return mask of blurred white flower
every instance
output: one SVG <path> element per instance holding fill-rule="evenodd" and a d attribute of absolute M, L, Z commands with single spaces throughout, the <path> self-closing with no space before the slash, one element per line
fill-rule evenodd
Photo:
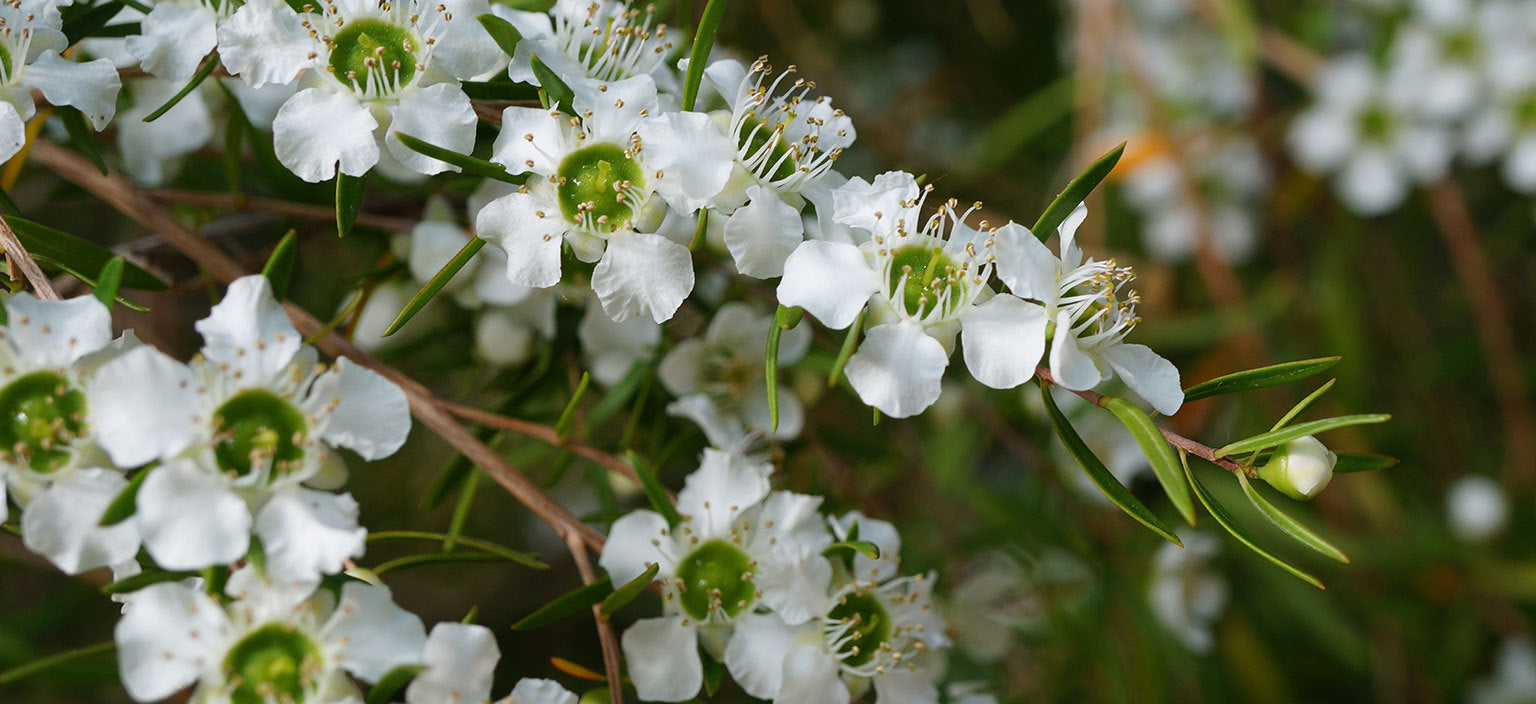
<path fill-rule="evenodd" d="M 1468 693 L 1468 701 L 1472 704 L 1526 704 L 1536 700 L 1536 648 L 1527 636 L 1507 639 L 1500 647 L 1494 673 L 1471 684 Z"/>
<path fill-rule="evenodd" d="M 1450 488 L 1446 495 L 1447 520 L 1453 534 L 1462 540 L 1471 543 L 1485 542 L 1497 536 L 1506 527 L 1509 511 L 1508 500 L 1504 491 L 1497 481 L 1483 475 L 1469 475 L 1457 480 Z"/>
<path fill-rule="evenodd" d="M 20 150 L 26 139 L 24 122 L 37 114 L 32 91 L 38 91 L 47 105 L 76 107 L 95 130 L 101 131 L 115 114 L 117 97 L 121 84 L 116 67 L 108 58 L 85 62 L 76 62 L 60 57 L 70 44 L 61 30 L 61 18 L 57 3 L 52 0 L 14 0 L 0 6 L 0 75 L 0 161 L 7 161 Z"/>
<path fill-rule="evenodd" d="M 1193 652 L 1205 654 L 1214 646 L 1213 626 L 1225 610 L 1229 596 L 1229 585 L 1225 578 L 1211 567 L 1210 563 L 1220 551 L 1220 543 L 1215 537 L 1201 533 L 1186 532 L 1180 535 L 1184 548 L 1170 543 L 1161 545 L 1153 560 L 1148 597 L 1151 610 L 1168 631 Z"/>

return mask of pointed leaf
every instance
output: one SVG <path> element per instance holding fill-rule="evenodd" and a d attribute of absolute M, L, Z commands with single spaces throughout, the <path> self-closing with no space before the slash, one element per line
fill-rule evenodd
<path fill-rule="evenodd" d="M 372 568 L 374 575 L 381 575 L 401 568 L 440 563 L 477 562 L 500 561 L 506 559 L 501 556 L 482 552 L 459 551 L 446 553 L 440 552 L 414 554 L 388 561 Z"/>
<path fill-rule="evenodd" d="M 1257 545 L 1247 533 L 1224 508 L 1215 499 L 1194 476 L 1188 464 L 1186 455 L 1181 452 L 1180 456 L 1186 476 L 1190 482 L 1196 496 L 1221 526 L 1246 546 L 1288 572 L 1320 589 L 1325 589 L 1324 585 L 1314 576 L 1290 564 Z"/>
<path fill-rule="evenodd" d="M 387 337 L 394 334 L 421 310 L 486 244 L 486 240 L 476 237 L 467 242 L 460 251 L 436 273 L 407 304 L 381 336 Z"/>
<path fill-rule="evenodd" d="M 600 579 L 563 595 L 547 604 L 511 626 L 512 630 L 523 631 L 532 630 L 586 611 L 599 604 L 613 591 L 609 577 L 605 575 Z"/>
<path fill-rule="evenodd" d="M 1278 528 L 1301 543 L 1330 558 L 1346 564 L 1350 562 L 1349 558 L 1340 550 L 1302 524 L 1275 507 L 1258 492 L 1243 473 L 1236 473 L 1243 491 L 1256 508 Z"/>
<path fill-rule="evenodd" d="M 565 113 L 572 116 L 575 112 L 572 103 L 574 96 L 572 89 L 535 54 L 530 56 L 531 69 L 540 82 L 541 89 L 547 98 L 547 107 L 556 108 Z"/>
<path fill-rule="evenodd" d="M 1082 203 L 1113 169 L 1123 154 L 1126 143 L 1122 143 L 1091 164 L 1058 195 L 1042 214 L 1031 231 L 1044 242 L 1078 205 Z"/>
<path fill-rule="evenodd" d="M 706 696 L 713 697 L 723 683 L 726 672 L 725 665 L 706 654 L 702 659 L 704 686 Z"/>
<path fill-rule="evenodd" d="M 770 325 L 766 341 L 765 368 L 765 376 L 767 399 L 770 418 L 770 432 L 777 432 L 779 419 L 779 409 L 777 393 L 778 387 L 778 360 L 782 334 L 785 328 L 779 323 L 789 309 L 780 304 Z"/>
<path fill-rule="evenodd" d="M 130 479 L 128 484 L 122 489 L 109 505 L 98 522 L 98 526 L 105 527 L 114 525 L 133 516 L 136 511 L 136 496 L 141 486 L 154 467 L 151 467 L 140 471 Z"/>
<path fill-rule="evenodd" d="M 516 550 L 488 541 L 463 536 L 421 531 L 381 531 L 368 534 L 366 542 L 374 542 L 380 540 L 410 540 L 445 541 L 473 548 L 502 559 L 516 562 L 535 569 L 549 569 L 549 565 L 545 564 L 535 554 Z"/>
<path fill-rule="evenodd" d="M 1149 416 L 1133 404 L 1123 399 L 1105 396 L 1101 402 L 1102 406 L 1110 411 L 1127 428 L 1142 450 L 1164 490 L 1175 507 L 1190 525 L 1196 524 L 1193 501 L 1173 450 Z"/>
<path fill-rule="evenodd" d="M 1336 379 L 1331 379 L 1296 404 L 1272 426 L 1271 430 L 1277 430 L 1286 425 L 1308 409 L 1334 386 Z"/>
<path fill-rule="evenodd" d="M 1091 451 L 1080 437 L 1052 398 L 1048 385 L 1041 384 L 1040 389 L 1047 412 L 1058 437 L 1090 479 L 1111 501 L 1129 515 L 1165 539 L 1182 547 L 1182 543 L 1174 532 L 1165 525 L 1124 487 Z"/>
<path fill-rule="evenodd" d="M 460 168 L 463 172 L 485 177 L 515 185 L 522 185 L 526 180 L 526 174 L 516 176 L 509 174 L 503 166 L 467 155 L 461 154 L 396 131 L 395 135 L 403 145 L 417 152 Z"/>
<path fill-rule="evenodd" d="M 78 6 L 69 8 L 76 11 L 69 13 L 62 18 L 62 30 L 69 45 L 74 44 L 89 36 L 102 36 L 97 32 L 108 24 L 125 6 L 122 2 L 114 1 L 92 6 Z"/>
<path fill-rule="evenodd" d="M 118 290 L 121 284 L 126 260 L 121 256 L 113 256 L 102 268 L 98 275 L 94 290 L 94 296 L 110 310 L 113 304 L 118 297 Z"/>
<path fill-rule="evenodd" d="M 369 691 L 365 700 L 366 704 L 389 704 L 397 693 L 404 689 L 425 667 L 424 665 L 407 664 L 398 666 L 385 673 Z"/>
<path fill-rule="evenodd" d="M 538 99 L 538 88 L 525 84 L 512 82 L 508 80 L 495 80 L 493 81 L 465 81 L 460 84 L 465 94 L 472 99 L 477 100 L 511 102 L 533 101 Z"/>
<path fill-rule="evenodd" d="M 833 363 L 827 382 L 829 388 L 835 387 L 839 381 L 847 362 L 857 347 L 866 310 L 861 310 L 847 330 L 845 338 Z"/>
<path fill-rule="evenodd" d="M 262 273 L 269 281 L 270 287 L 275 298 L 280 302 L 286 297 L 289 284 L 291 280 L 296 260 L 297 232 L 291 228 L 280 240 L 263 267 Z"/>
<path fill-rule="evenodd" d="M 568 439 L 571 426 L 574 421 L 576 408 L 586 393 L 590 382 L 590 374 L 584 370 L 571 399 L 567 403 L 557 421 L 556 426 L 557 438 L 562 442 Z"/>
<path fill-rule="evenodd" d="M 91 128 L 84 116 L 78 109 L 67 106 L 55 107 L 55 113 L 59 116 L 65 127 L 70 139 L 71 144 L 94 164 L 104 176 L 108 173 L 107 167 L 94 141 Z"/>
<path fill-rule="evenodd" d="M 189 80 L 187 84 L 164 104 L 143 118 L 146 123 L 155 121 L 177 104 L 201 84 L 219 65 L 219 58 L 216 51 L 210 53 L 198 70 Z"/>
<path fill-rule="evenodd" d="M 1251 390 L 1295 381 L 1325 370 L 1335 365 L 1342 357 L 1333 356 L 1289 362 L 1252 369 L 1221 376 L 1192 386 L 1185 390 L 1185 403 L 1214 396 Z"/>
<path fill-rule="evenodd" d="M 56 267 L 84 281 L 92 282 L 97 274 L 114 255 L 110 250 L 76 236 L 15 216 L 4 216 L 6 220 L 33 258 L 42 263 Z M 159 291 L 168 290 L 168 284 L 136 265 L 128 262 L 124 268 L 122 286 L 129 289 Z"/>
<path fill-rule="evenodd" d="M 628 450 L 626 454 L 627 459 L 635 470 L 644 491 L 654 510 L 666 519 L 669 525 L 675 528 L 683 519 L 656 476 L 647 463 L 633 450 Z"/>
<path fill-rule="evenodd" d="M 81 659 L 89 657 L 111 653 L 117 648 L 114 641 L 105 642 L 36 659 L 4 671 L 0 671 L 0 685 L 6 685 L 43 671 Z"/>
<path fill-rule="evenodd" d="M 1375 454 L 1337 453 L 1337 462 L 1334 468 L 1335 473 L 1347 473 L 1378 470 L 1392 467 L 1400 462 L 1397 458 Z"/>
<path fill-rule="evenodd" d="M 839 552 L 856 553 L 861 554 L 870 559 L 875 560 L 880 558 L 880 551 L 878 546 L 871 542 L 850 539 L 828 545 L 822 552 L 823 556 L 830 557 Z"/>
<path fill-rule="evenodd" d="M 1387 414 L 1358 414 L 1311 421 L 1256 435 L 1224 446 L 1216 450 L 1214 456 L 1219 458 L 1238 453 L 1251 452 L 1277 446 L 1294 439 L 1352 425 L 1381 423 L 1389 420 L 1391 416 Z"/>
<path fill-rule="evenodd" d="M 178 581 L 196 576 L 197 572 L 182 571 L 146 570 L 137 574 L 122 578 L 112 582 L 102 587 L 102 592 L 109 595 L 126 594 L 131 593 L 155 584 Z"/>
<path fill-rule="evenodd" d="M 515 27 L 508 21 L 494 14 L 486 13 L 478 16 L 478 21 L 506 55 L 511 58 L 515 53 L 517 45 L 522 39 L 521 35 Z"/>
<path fill-rule="evenodd" d="M 366 174 L 362 176 L 351 176 L 338 171 L 336 178 L 336 187 L 335 202 L 337 218 L 338 236 L 343 238 L 351 231 L 361 210 L 366 181 Z"/>
<path fill-rule="evenodd" d="M 723 0 L 709 0 L 701 16 L 690 53 L 689 64 L 685 80 L 681 106 L 684 111 L 694 110 L 701 85 L 703 73 L 714 45 L 719 26 L 727 3 Z"/>
<path fill-rule="evenodd" d="M 626 605 L 639 595 L 652 582 L 659 570 L 659 564 L 652 562 L 643 573 L 615 590 L 601 601 L 600 614 L 602 618 L 607 619 L 619 609 Z"/>

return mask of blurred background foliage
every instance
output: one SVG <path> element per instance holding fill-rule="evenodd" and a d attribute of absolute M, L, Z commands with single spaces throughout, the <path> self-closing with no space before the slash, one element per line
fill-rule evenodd
<path fill-rule="evenodd" d="M 758 0 L 730 4 L 721 31 L 721 45 L 797 67 L 854 118 L 860 137 L 838 168 L 870 176 L 891 168 L 926 174 L 940 196 L 983 201 L 989 219 L 1032 221 L 1069 177 L 1117 141 L 1128 141 L 1127 158 L 1090 202 L 1087 246 L 1136 265 L 1144 321 L 1133 337 L 1176 361 L 1187 383 L 1271 362 L 1339 354 L 1338 385 L 1313 413 L 1388 412 L 1392 423 L 1325 436 L 1333 450 L 1381 452 L 1403 460 L 1384 472 L 1341 475 L 1319 499 L 1286 508 L 1336 542 L 1354 561 L 1335 565 L 1286 543 L 1250 510 L 1230 477 L 1207 466 L 1196 470 L 1242 521 L 1328 584 L 1316 591 L 1239 546 L 1204 516 L 1198 529 L 1220 540 L 1212 568 L 1226 586 L 1210 649 L 1191 648 L 1149 605 L 1160 540 L 1094 495 L 1052 436 L 1032 387 L 1001 393 L 957 380 L 938 405 L 920 418 L 870 425 L 870 413 L 844 387 L 827 391 L 824 381 L 841 338 L 819 335 L 809 358 L 784 373 L 810 409 L 805 434 L 780 448 L 778 487 L 826 495 L 828 506 L 893 520 L 902 530 L 907 571 L 937 569 L 957 638 L 950 679 L 988 681 L 1004 702 L 1459 702 L 1499 671 L 1500 644 L 1531 634 L 1536 586 L 1536 513 L 1529 509 L 1536 468 L 1517 459 L 1472 312 L 1480 300 L 1457 275 L 1430 204 L 1421 192 L 1387 215 L 1365 219 L 1343 209 L 1326 185 L 1291 166 L 1284 143 L 1288 121 L 1307 103 L 1306 89 L 1266 61 L 1260 46 L 1277 32 L 1319 52 L 1351 38 L 1380 11 L 1347 1 L 1167 0 L 1195 7 L 1190 26 L 1230 48 L 1253 94 L 1250 108 L 1220 123 L 1257 145 L 1267 190 L 1252 202 L 1253 253 L 1232 262 L 1209 250 L 1175 261 L 1150 257 L 1126 183 L 1137 162 L 1193 144 L 1177 111 L 1118 132 L 1111 107 L 1130 92 L 1108 67 L 1139 3 L 1000 0 Z M 496 692 L 521 676 L 555 676 L 552 656 L 602 669 L 596 638 L 585 615 L 528 633 L 505 627 L 580 582 L 554 535 L 492 483 L 423 511 L 422 496 L 453 456 L 419 426 L 405 452 L 370 466 L 355 465 L 350 483 L 369 529 L 445 530 L 466 500 L 464 533 L 539 552 L 554 566 L 546 574 L 503 563 L 427 565 L 389 575 L 399 602 L 428 621 L 457 620 L 477 606 L 478 622 L 496 629 L 504 656 Z M 553 349 L 516 369 L 489 370 L 475 363 L 465 317 L 454 310 L 423 341 L 394 348 L 385 357 L 452 398 L 552 425 L 583 367 L 575 333 L 579 311 L 562 306 Z M 191 265 L 77 189 L 29 166 L 12 194 L 38 220 L 101 242 L 124 244 L 178 282 L 168 294 L 134 295 L 153 310 L 148 316 L 117 309 L 117 323 L 185 358 L 197 344 L 190 322 L 205 314 L 214 287 Z M 366 227 L 339 241 L 327 221 L 181 206 L 178 211 L 255 269 L 286 227 L 302 235 L 293 298 L 324 318 L 357 287 L 394 274 L 387 231 Z M 95 591 L 107 576 L 67 579 L 25 554 L 17 537 L 0 535 L 0 670 L 48 654 L 110 639 L 117 606 Z M 1526 384 L 1536 370 L 1536 248 L 1531 247 L 1532 201 L 1509 191 L 1491 169 L 1457 168 L 1452 177 L 1469 205 L 1475 243 L 1485 254 Z M 665 390 L 652 387 L 601 423 L 586 418 L 609 392 L 599 389 L 585 399 L 576 437 L 615 452 L 626 437 L 674 489 L 694 466 L 705 439 L 692 425 L 664 414 Z M 603 522 L 644 499 L 597 467 L 531 440 L 508 435 L 498 447 L 575 511 Z M 1166 423 L 1213 446 L 1260 431 L 1327 376 L 1311 382 L 1194 403 Z M 125 702 L 111 657 L 95 657 L 0 688 L 0 701 Z M 1468 474 L 1496 478 L 1511 508 L 1503 533 L 1478 543 L 1459 538 L 1446 525 L 1446 492 Z M 408 218 L 420 216 L 419 188 L 371 181 L 365 212 Z M 273 179 L 252 166 L 243 177 L 246 191 L 325 206 L 330 192 Z M 218 151 L 190 159 L 174 187 L 216 191 L 225 179 Z M 1072 410 L 1106 460 L 1127 440 L 1113 422 L 1094 438 L 1087 407 Z M 1149 472 L 1131 485 L 1161 516 L 1174 515 Z M 682 340 L 707 318 L 685 308 L 666 336 Z M 375 543 L 362 564 L 376 565 L 418 546 Z M 428 188 L 462 201 L 467 183 L 450 175 L 430 179 Z M 621 625 L 658 607 L 647 594 L 618 617 Z M 766 289 L 740 283 L 735 296 L 767 302 Z M 744 698 L 729 685 L 716 700 Z M 661 1 L 664 17 L 684 9 Z"/>

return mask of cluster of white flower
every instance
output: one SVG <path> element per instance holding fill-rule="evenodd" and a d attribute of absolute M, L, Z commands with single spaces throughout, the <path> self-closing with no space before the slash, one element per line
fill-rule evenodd
<path fill-rule="evenodd" d="M 1316 173 L 1335 173 L 1336 191 L 1350 209 L 1362 215 L 1382 214 L 1399 206 L 1414 183 L 1427 183 L 1443 177 L 1458 152 L 1473 164 L 1486 164 L 1502 157 L 1502 174 L 1510 187 L 1522 193 L 1536 192 L 1536 35 L 1536 8 L 1517 0 L 1415 0 L 1400 21 L 1382 23 L 1391 44 L 1386 51 L 1373 52 L 1368 48 L 1353 49 L 1330 58 L 1314 77 L 1315 104 L 1299 116 L 1291 128 L 1291 147 L 1300 166 Z"/>

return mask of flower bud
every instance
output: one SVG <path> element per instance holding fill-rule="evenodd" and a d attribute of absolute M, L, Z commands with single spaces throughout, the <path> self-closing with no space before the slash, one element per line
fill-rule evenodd
<path fill-rule="evenodd" d="M 1293 440 L 1279 448 L 1267 464 L 1260 468 L 1258 476 L 1286 495 L 1299 500 L 1306 500 L 1318 495 L 1331 479 L 1337 456 L 1311 435 Z"/>

